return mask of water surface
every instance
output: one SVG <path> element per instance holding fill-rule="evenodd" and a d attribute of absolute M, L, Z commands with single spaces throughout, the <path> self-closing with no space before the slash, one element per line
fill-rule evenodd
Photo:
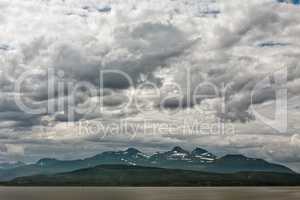
<path fill-rule="evenodd" d="M 300 187 L 289 188 L 279 187 L 278 188 L 272 187 L 261 187 L 257 188 L 253 187 L 249 187 L 213 188 L 179 188 L 175 187 L 167 188 L 155 188 L 113 187 L 38 187 L 0 187 L 0 200 L 88 200 L 155 200 L 255 200 L 300 200 Z"/>

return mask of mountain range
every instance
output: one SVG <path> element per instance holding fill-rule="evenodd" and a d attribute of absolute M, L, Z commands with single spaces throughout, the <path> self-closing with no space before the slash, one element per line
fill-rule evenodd
<path fill-rule="evenodd" d="M 202 148 L 197 148 L 190 152 L 179 147 L 174 147 L 172 150 L 151 155 L 148 155 L 134 148 L 129 148 L 123 151 L 107 151 L 88 158 L 75 160 L 60 160 L 52 158 L 43 158 L 33 164 L 21 164 L 12 168 L 0 168 L 0 181 L 10 181 L 18 177 L 37 175 L 41 174 L 45 175 L 69 172 L 86 168 L 92 168 L 101 165 L 114 165 L 137 166 L 171 169 L 189 170 L 213 173 L 227 173 L 250 172 L 270 172 L 292 174 L 296 174 L 292 170 L 284 166 L 268 162 L 262 159 L 251 158 L 241 155 L 226 155 L 219 158 L 215 155 Z"/>
<path fill-rule="evenodd" d="M 19 162 L 5 163 L 0 163 L 0 170 L 7 169 L 12 169 L 18 167 L 20 167 L 26 165 L 25 163 L 18 161 Z"/>

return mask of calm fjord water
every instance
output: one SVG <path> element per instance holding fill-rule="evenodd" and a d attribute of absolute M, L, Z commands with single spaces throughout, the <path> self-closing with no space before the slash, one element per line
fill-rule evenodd
<path fill-rule="evenodd" d="M 53 187 L 0 187 L 0 200 L 76 200 L 83 200 L 87 199 L 92 200 L 254 200 L 300 200 L 300 187 L 288 188 L 274 188 L 270 187 L 250 188 L 245 187 L 241 188 L 236 187 L 228 188 L 179 188 L 175 187 L 169 188 L 137 188 L 129 187 L 131 188 L 119 187 L 61 187 L 57 188 Z"/>

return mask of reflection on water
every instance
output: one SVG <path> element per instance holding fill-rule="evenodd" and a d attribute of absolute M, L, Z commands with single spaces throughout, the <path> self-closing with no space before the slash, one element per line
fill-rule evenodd
<path fill-rule="evenodd" d="M 300 200 L 300 188 L 270 188 L 266 187 L 256 188 L 245 188 L 247 187 L 240 188 L 236 187 L 228 188 L 175 188 L 177 187 L 169 188 L 138 188 L 104 187 L 59 187 L 61 188 L 49 187 L 0 187 L 0 200 L 83 200 L 87 199 L 92 200 L 164 200 L 255 200 Z"/>

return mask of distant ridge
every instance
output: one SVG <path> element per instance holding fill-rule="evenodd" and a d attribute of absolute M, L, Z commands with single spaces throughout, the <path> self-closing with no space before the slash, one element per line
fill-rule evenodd
<path fill-rule="evenodd" d="M 20 162 L 6 163 L 0 163 L 0 170 L 7 169 L 12 169 L 18 167 L 24 166 L 25 164 L 25 163 L 18 161 Z"/>
<path fill-rule="evenodd" d="M 68 173 L 63 173 L 52 175 L 38 175 L 34 176 L 17 178 L 10 182 L 2 183 L 2 185 L 13 186 L 300 186 L 300 175 L 296 174 L 290 174 L 266 172 L 242 172 L 230 174 L 207 173 L 203 172 L 172 169 L 164 169 L 151 167 L 147 167 L 124 165 L 101 165 L 95 167 L 73 171 Z"/>

